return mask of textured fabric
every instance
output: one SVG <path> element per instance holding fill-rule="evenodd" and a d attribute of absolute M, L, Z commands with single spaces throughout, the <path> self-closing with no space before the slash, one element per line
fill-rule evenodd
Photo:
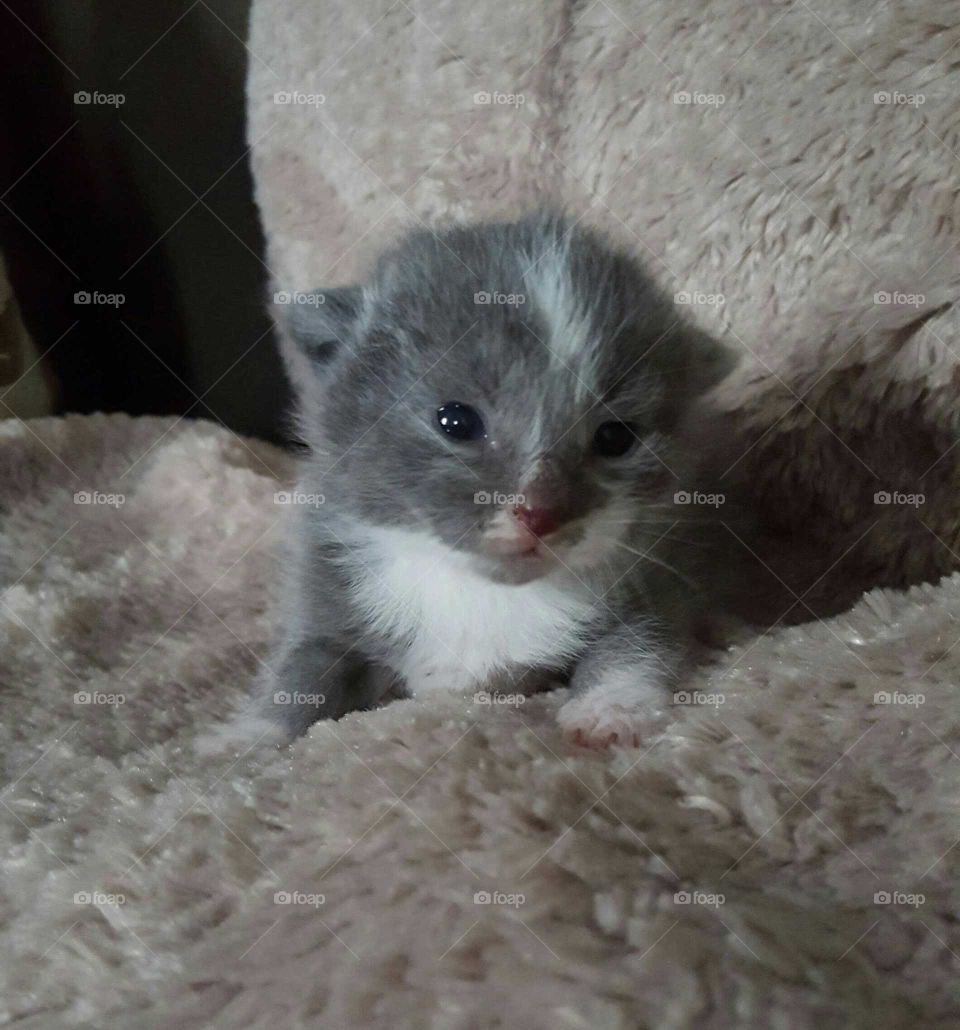
<path fill-rule="evenodd" d="M 200 423 L 94 417 L 0 427 L 0 577 L 8 586 L 0 606 L 4 751 L 10 785 L 2 796 L 4 1017 L 24 1025 L 506 1027 L 907 1027 L 958 1023 L 957 932 L 960 575 L 900 592 L 876 588 L 845 614 L 742 638 L 700 671 L 666 736 L 646 749 L 593 754 L 563 744 L 554 722 L 562 692 L 491 706 L 458 696 L 404 702 L 316 727 L 288 753 L 258 758 L 203 753 L 197 743 L 226 709 L 238 706 L 275 632 L 275 546 L 283 525 L 272 495 L 291 470 L 281 454 Z M 935 578 L 957 562 L 956 327 L 956 106 L 960 13 L 955 3 L 714 3 L 342 4 L 263 0 L 251 12 L 250 140 L 275 283 L 284 289 L 349 282 L 400 225 L 426 220 L 514 213 L 550 196 L 637 249 L 671 291 L 724 296 L 725 304 L 691 304 L 691 315 L 743 351 L 743 366 L 720 398 L 757 499 L 772 521 L 821 551 L 825 592 Z M 872 503 L 882 490 L 925 495 L 923 505 Z M 274 103 L 277 90 L 324 94 L 323 104 Z M 80 491 L 125 495 L 123 503 L 74 504 Z M 874 103 L 880 93 L 924 94 L 925 102 Z M 515 95 L 510 103 L 474 103 L 480 92 Z"/>
<path fill-rule="evenodd" d="M 956 972 L 960 716 L 955 698 L 959 670 L 960 576 L 905 592 L 874 590 L 846 615 L 749 638 L 722 653 L 687 687 L 703 704 L 679 705 L 668 735 L 649 748 L 598 753 L 563 744 L 554 720 L 564 692 L 490 706 L 456 695 L 393 704 L 315 728 L 289 752 L 255 759 L 201 753 L 196 744 L 227 708 L 238 707 L 275 630 L 275 549 L 286 509 L 273 501 L 288 466 L 285 456 L 205 423 L 95 416 L 0 426 L 0 511 L 2 748 L 7 784 L 0 808 L 4 882 L 0 929 L 3 1017 L 22 1026 L 636 1027 L 814 1027 L 955 1025 L 960 1011 Z"/>

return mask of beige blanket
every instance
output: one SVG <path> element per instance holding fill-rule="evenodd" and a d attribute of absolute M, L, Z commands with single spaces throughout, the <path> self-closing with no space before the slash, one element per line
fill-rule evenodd
<path fill-rule="evenodd" d="M 101 416 L 0 425 L 0 508 L 2 746 L 8 783 L 0 799 L 3 852 L 3 1017 L 19 1026 L 458 1027 L 915 1026 L 957 1022 L 960 713 L 958 708 L 960 576 L 904 593 L 876 590 L 845 615 L 748 639 L 702 670 L 666 737 L 639 751 L 588 752 L 563 743 L 553 719 L 563 694 L 540 695 L 512 708 L 453 695 L 426 702 L 405 701 L 318 727 L 287 753 L 265 760 L 199 753 L 197 743 L 227 710 L 240 705 L 275 630 L 275 548 L 287 509 L 273 500 L 288 467 L 283 455 L 204 423 Z"/>
<path fill-rule="evenodd" d="M 667 736 L 637 752 L 586 753 L 563 744 L 552 720 L 562 696 L 544 694 L 513 708 L 450 695 L 319 725 L 291 751 L 265 760 L 200 754 L 196 742 L 244 694 L 275 633 L 275 549 L 285 513 L 273 496 L 291 472 L 283 454 L 204 423 L 100 416 L 0 426 L 0 681 L 7 787 L 1 796 L 3 1018 L 19 1025 L 283 1027 L 909 1027 L 960 1022 L 958 898 L 960 819 L 960 575 L 906 590 L 874 589 L 846 613 L 744 639 L 703 667 Z M 252 10 L 250 104 L 254 166 L 277 287 L 346 283 L 401 224 L 515 211 L 549 195 L 636 248 L 695 318 L 742 350 L 743 366 L 720 398 L 756 499 L 775 529 L 814 545 L 826 574 L 818 590 L 842 594 L 852 583 L 931 583 L 958 566 L 956 242 L 960 9 L 956 3 L 615 2 L 476 5 L 262 0 Z"/>

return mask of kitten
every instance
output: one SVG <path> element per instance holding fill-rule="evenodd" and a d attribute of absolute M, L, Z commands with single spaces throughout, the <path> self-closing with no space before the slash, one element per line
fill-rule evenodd
<path fill-rule="evenodd" d="M 632 259 L 561 216 L 538 214 L 519 221 L 412 232 L 380 258 L 367 284 L 296 296 L 286 308 L 287 361 L 300 394 L 299 423 L 306 448 L 292 530 L 284 638 L 263 683 L 265 715 L 293 737 L 314 721 L 371 706 L 392 687 L 422 698 L 437 690 L 532 689 L 550 680 L 567 679 L 573 691 L 558 717 L 566 736 L 587 746 L 636 745 L 663 723 L 690 641 L 695 591 L 678 569 L 667 528 L 683 515 L 671 501 L 685 485 L 689 461 L 677 432 L 694 399 L 729 370 L 729 355 L 710 338 L 680 322 L 676 308 Z"/>

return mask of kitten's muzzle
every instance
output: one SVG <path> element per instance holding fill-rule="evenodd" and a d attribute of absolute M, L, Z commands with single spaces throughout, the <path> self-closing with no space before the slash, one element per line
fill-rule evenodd
<path fill-rule="evenodd" d="M 570 520 L 555 509 L 524 504 L 500 511 L 484 534 L 483 545 L 487 555 L 502 559 L 528 559 L 537 558 L 549 560 L 553 557 L 553 549 L 570 543 L 582 535 L 582 524 L 580 520 Z"/>
<path fill-rule="evenodd" d="M 488 552 L 501 557 L 522 556 L 549 553 L 551 544 L 567 536 L 563 531 L 570 525 L 575 514 L 569 482 L 552 460 L 542 459 L 534 467 L 521 484 L 512 504 L 504 506 L 497 514 L 487 533 Z"/>
<path fill-rule="evenodd" d="M 562 519 L 557 511 L 548 507 L 539 505 L 534 506 L 524 503 L 513 507 L 512 514 L 513 518 L 531 534 L 538 538 L 548 536 L 558 530 L 562 524 Z"/>

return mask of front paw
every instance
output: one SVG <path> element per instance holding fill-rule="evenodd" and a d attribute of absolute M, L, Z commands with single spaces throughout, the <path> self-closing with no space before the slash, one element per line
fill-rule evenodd
<path fill-rule="evenodd" d="M 559 725 L 566 739 L 580 746 L 601 749 L 616 745 L 626 747 L 638 747 L 661 731 L 665 722 L 661 715 L 587 694 L 573 699 L 562 706 L 557 716 Z"/>

